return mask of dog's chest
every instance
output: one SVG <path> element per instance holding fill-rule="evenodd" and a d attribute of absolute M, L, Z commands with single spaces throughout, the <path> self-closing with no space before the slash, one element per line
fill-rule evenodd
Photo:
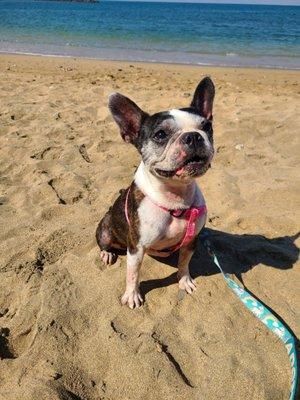
<path fill-rule="evenodd" d="M 139 207 L 140 227 L 140 243 L 147 248 L 151 247 L 153 249 L 164 249 L 178 244 L 183 238 L 186 232 L 188 221 L 184 216 L 178 218 L 173 216 L 167 211 L 162 209 L 156 205 L 147 198 L 145 198 Z M 195 234 L 197 234 L 205 222 L 205 218 L 201 217 L 196 224 Z"/>
<path fill-rule="evenodd" d="M 179 218 L 178 217 L 174 217 L 170 214 L 169 220 L 169 224 L 166 226 L 164 235 L 166 239 L 170 239 L 180 237 L 185 233 L 187 225 L 187 220 L 184 216 Z"/>

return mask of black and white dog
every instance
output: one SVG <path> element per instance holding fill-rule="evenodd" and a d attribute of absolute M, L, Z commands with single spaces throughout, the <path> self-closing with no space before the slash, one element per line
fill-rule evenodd
<path fill-rule="evenodd" d="M 212 111 L 215 92 L 214 85 L 210 78 L 206 77 L 197 86 L 190 107 L 165 111 L 150 115 L 143 111 L 130 99 L 118 93 L 112 94 L 109 99 L 109 107 L 114 119 L 119 127 L 123 141 L 134 144 L 141 156 L 142 160 L 135 174 L 134 179 L 129 188 L 121 191 L 119 196 L 99 224 L 96 233 L 97 242 L 101 250 L 101 259 L 106 264 L 113 264 L 119 255 L 127 254 L 126 289 L 121 302 L 132 308 L 141 306 L 143 300 L 139 290 L 139 271 L 145 253 L 160 257 L 164 257 L 179 249 L 178 273 L 179 287 L 190 293 L 196 288 L 189 272 L 189 263 L 194 250 L 197 235 L 205 224 L 206 218 L 205 200 L 195 180 L 209 169 L 214 152 L 213 145 Z"/>

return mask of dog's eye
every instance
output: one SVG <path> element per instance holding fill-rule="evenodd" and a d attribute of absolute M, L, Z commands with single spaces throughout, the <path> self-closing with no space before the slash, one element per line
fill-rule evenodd
<path fill-rule="evenodd" d="M 212 125 L 211 121 L 207 120 L 205 121 L 204 121 L 201 127 L 201 130 L 206 131 L 204 132 L 211 133 L 212 131 Z"/>
<path fill-rule="evenodd" d="M 167 134 L 164 130 L 160 130 L 158 131 L 153 135 L 153 139 L 158 142 L 162 142 L 167 138 Z"/>

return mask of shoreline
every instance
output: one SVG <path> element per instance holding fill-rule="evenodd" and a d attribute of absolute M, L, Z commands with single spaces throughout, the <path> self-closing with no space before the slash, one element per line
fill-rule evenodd
<path fill-rule="evenodd" d="M 173 62 L 155 61 L 133 60 L 111 59 L 105 59 L 81 56 L 65 55 L 42 54 L 36 53 L 10 52 L 2 51 L 0 49 L 0 59 L 6 57 L 21 57 L 48 59 L 68 60 L 79 61 L 85 61 L 90 62 L 120 64 L 120 63 L 129 64 L 133 64 L 154 66 L 156 65 L 161 66 L 191 68 L 202 68 L 223 69 L 228 70 L 232 69 L 247 70 L 278 71 L 295 72 L 295 73 L 300 71 L 300 68 L 290 68 L 267 66 L 251 66 L 231 65 L 227 65 L 199 64 Z"/>
<path fill-rule="evenodd" d="M 196 66 L 226 67 L 243 68 L 258 68 L 288 70 L 300 70 L 300 58 L 289 56 L 279 56 L 249 55 L 234 53 L 217 54 L 211 53 L 201 53 L 173 51 L 159 51 L 153 50 L 149 51 L 136 49 L 106 48 L 100 48 L 60 45 L 46 45 L 48 46 L 27 44 L 25 47 L 21 44 L 2 41 L 0 44 L 0 54 L 11 54 L 32 55 L 48 57 L 91 59 L 105 61 L 119 61 L 155 63 L 189 65 Z"/>

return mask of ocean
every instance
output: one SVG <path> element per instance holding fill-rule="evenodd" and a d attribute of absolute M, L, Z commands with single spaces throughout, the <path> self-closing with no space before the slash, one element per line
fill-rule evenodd
<path fill-rule="evenodd" d="M 98 3 L 84 3 L 49 1 L 0 1 L 0 52 L 51 55 L 117 60 L 162 62 L 207 65 L 267 67 L 300 69 L 300 7 L 288 6 L 241 5 L 132 2 L 116 2 L 102 1 Z"/>

